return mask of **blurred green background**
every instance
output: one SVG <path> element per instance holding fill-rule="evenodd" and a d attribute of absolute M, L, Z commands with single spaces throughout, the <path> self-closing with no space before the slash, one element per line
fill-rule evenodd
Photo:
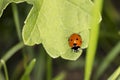
<path fill-rule="evenodd" d="M 70 61 L 59 58 L 55 59 L 51 59 L 46 52 L 41 44 L 40 45 L 36 45 L 31 47 L 27 46 L 23 46 L 9 58 L 6 62 L 7 67 L 8 71 L 9 79 L 12 80 L 19 80 L 23 75 L 25 71 L 25 69 L 29 63 L 33 58 L 36 58 L 36 62 L 34 67 L 30 75 L 31 80 L 48 80 L 52 78 L 52 79 L 56 80 L 57 77 L 60 77 L 61 79 L 58 80 L 82 80 L 84 79 L 85 57 L 86 55 L 86 49 L 84 50 L 82 55 L 78 60 L 74 61 Z M 95 59 L 93 67 L 93 71 L 92 73 L 91 80 L 97 79 L 98 80 L 105 80 L 116 70 L 119 65 L 120 67 L 120 51 L 115 54 L 110 54 L 110 53 L 114 53 L 114 51 L 112 52 L 110 51 L 113 50 L 116 45 L 120 46 L 120 1 L 118 0 L 104 0 L 103 8 L 102 13 L 102 21 L 100 25 L 100 30 L 99 39 L 97 47 Z M 19 43 L 21 43 L 20 42 L 15 24 L 13 13 L 13 8 L 12 4 L 9 4 L 6 9 L 5 9 L 3 14 L 0 19 L 0 58 L 2 58 L 11 48 Z M 18 11 L 20 23 L 20 27 L 21 33 L 24 24 L 24 20 L 25 20 L 32 6 L 25 2 L 23 3 L 17 4 Z M 3 67 L 0 71 L 0 80 L 4 79 L 4 70 Z M 95 78 L 97 74 L 98 74 L 98 78 Z M 102 65 L 102 62 L 106 62 L 104 63 Z M 63 79 L 62 78 L 63 76 L 65 78 Z M 109 57 L 108 59 L 106 58 Z"/>

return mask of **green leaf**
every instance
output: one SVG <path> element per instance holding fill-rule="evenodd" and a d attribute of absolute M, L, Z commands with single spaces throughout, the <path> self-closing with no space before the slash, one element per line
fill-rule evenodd
<path fill-rule="evenodd" d="M 69 46 L 68 43 L 68 39 L 71 34 L 76 33 L 80 34 L 82 37 L 83 41 L 82 48 L 86 48 L 88 46 L 89 36 L 89 30 L 91 25 L 90 21 L 92 17 L 91 15 L 93 6 L 92 2 L 91 2 L 88 0 L 56 0 L 45 0 L 42 2 L 42 7 L 39 1 L 34 4 L 38 4 L 38 6 L 33 6 L 33 7 L 26 21 L 26 23 L 23 29 L 23 39 L 25 43 L 25 44 L 30 45 L 38 44 L 42 42 L 43 45 L 48 53 L 51 57 L 56 58 L 60 56 L 65 59 L 74 60 L 75 60 L 81 55 L 82 51 L 81 49 L 78 53 L 73 52 Z M 98 23 L 100 19 L 101 18 L 98 18 Z M 34 26 L 32 26 L 33 24 L 34 22 Z"/>
<path fill-rule="evenodd" d="M 2 5 L 6 5 L 1 7 L 0 8 L 0 13 L 2 13 L 2 12 L 7 5 L 8 4 L 11 2 L 15 2 L 26 1 L 31 4 L 33 5 L 33 6 L 26 20 L 25 19 L 25 24 L 23 28 L 22 35 L 24 43 L 31 46 L 33 45 L 42 43 L 44 47 L 48 53 L 51 57 L 56 58 L 60 56 L 65 59 L 71 60 L 75 60 L 78 59 L 82 52 L 82 49 L 87 48 L 89 39 L 89 30 L 91 26 L 92 11 L 93 5 L 91 1 L 87 0 L 48 0 L 8 0 L 10 1 L 5 0 L 1 0 Z M 80 35 L 81 35 L 83 42 L 80 51 L 77 53 L 73 52 L 69 46 L 68 42 L 68 38 L 69 38 L 71 34 L 76 33 Z M 100 19 L 100 17 L 99 16 L 97 19 L 98 23 Z"/>
<path fill-rule="evenodd" d="M 23 31 L 23 39 L 25 44 L 28 45 L 40 44 L 41 43 L 41 39 L 40 35 L 41 37 L 40 33 L 40 29 L 38 23 L 39 22 L 38 19 L 39 14 L 41 7 L 41 3 L 42 5 L 43 0 L 36 0 L 36 1 L 32 3 L 34 4 L 25 22 L 25 23 L 22 33 Z"/>
<path fill-rule="evenodd" d="M 19 3 L 24 1 L 26 0 L 0 0 L 0 18 L 4 10 L 8 5 L 9 4 L 12 2 Z"/>

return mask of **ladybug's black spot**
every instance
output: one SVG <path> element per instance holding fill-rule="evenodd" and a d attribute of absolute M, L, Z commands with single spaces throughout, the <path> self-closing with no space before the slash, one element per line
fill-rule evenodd
<path fill-rule="evenodd" d="M 75 39 L 78 40 L 78 38 Z"/>

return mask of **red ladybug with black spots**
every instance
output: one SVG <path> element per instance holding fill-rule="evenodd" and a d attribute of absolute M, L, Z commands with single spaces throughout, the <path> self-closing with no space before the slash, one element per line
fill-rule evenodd
<path fill-rule="evenodd" d="M 68 40 L 69 44 L 69 45 L 74 52 L 78 52 L 82 44 L 82 39 L 80 35 L 75 33 L 73 33 L 69 38 Z"/>

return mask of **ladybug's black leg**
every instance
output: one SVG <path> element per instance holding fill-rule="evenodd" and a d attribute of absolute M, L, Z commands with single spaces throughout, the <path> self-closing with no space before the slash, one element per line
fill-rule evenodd
<path fill-rule="evenodd" d="M 80 47 L 80 46 L 74 46 L 76 47 L 72 47 L 73 52 L 77 52 L 76 53 L 79 51 Z"/>

